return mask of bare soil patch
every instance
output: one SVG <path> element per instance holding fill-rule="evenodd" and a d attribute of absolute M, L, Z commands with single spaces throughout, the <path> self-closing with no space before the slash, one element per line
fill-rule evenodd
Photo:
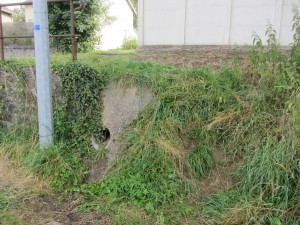
<path fill-rule="evenodd" d="M 234 60 L 235 56 L 240 58 L 243 65 L 246 59 L 247 48 L 241 48 L 233 49 L 235 48 L 217 47 L 199 47 L 197 48 L 171 48 L 163 49 L 165 48 L 157 49 L 157 48 L 142 50 L 136 55 L 136 59 L 142 61 L 150 61 L 155 63 L 166 64 L 172 65 L 178 67 L 188 67 L 195 68 L 200 67 L 206 65 L 211 65 L 214 69 L 218 69 L 225 63 L 231 64 Z"/>

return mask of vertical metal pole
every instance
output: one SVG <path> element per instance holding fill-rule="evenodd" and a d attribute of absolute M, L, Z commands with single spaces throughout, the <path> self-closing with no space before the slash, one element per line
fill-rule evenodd
<path fill-rule="evenodd" d="M 49 40 L 48 17 L 48 13 L 47 0 L 33 0 L 34 24 L 34 33 L 36 68 L 36 82 L 37 90 L 38 112 L 39 131 L 39 135 L 40 147 L 43 148 L 53 144 L 53 125 L 52 104 L 51 81 L 50 67 L 49 48 Z"/>
<path fill-rule="evenodd" d="M 2 8 L 0 5 L 0 40 L 1 44 L 0 42 L 1 54 L 1 60 L 4 60 L 4 44 L 3 31 L 2 16 Z"/>
<path fill-rule="evenodd" d="M 75 29 L 75 25 L 74 4 L 73 0 L 70 0 L 70 7 L 71 23 L 71 27 L 72 43 L 72 51 L 73 61 L 76 60 L 77 60 L 77 49 L 76 42 Z"/>

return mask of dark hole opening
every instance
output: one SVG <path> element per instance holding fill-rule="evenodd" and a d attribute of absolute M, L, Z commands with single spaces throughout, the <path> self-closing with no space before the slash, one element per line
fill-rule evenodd
<path fill-rule="evenodd" d="M 105 142 L 109 141 L 111 136 L 110 131 L 106 128 L 102 131 L 103 141 Z"/>

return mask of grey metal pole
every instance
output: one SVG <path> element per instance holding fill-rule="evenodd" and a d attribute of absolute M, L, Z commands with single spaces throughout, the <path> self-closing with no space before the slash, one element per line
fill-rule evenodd
<path fill-rule="evenodd" d="M 74 3 L 73 0 L 70 0 L 70 12 L 71 18 L 70 16 L 71 22 L 71 27 L 72 43 L 72 53 L 73 61 L 76 60 L 77 60 L 77 47 L 76 43 L 75 26 L 75 20 L 74 9 L 75 11 L 74 7 Z"/>
<path fill-rule="evenodd" d="M 36 82 L 37 90 L 38 112 L 39 131 L 39 135 L 40 147 L 43 148 L 53 144 L 53 124 L 52 103 L 51 82 L 49 48 L 49 41 L 48 18 L 48 13 L 47 0 L 33 0 L 34 26 L 35 57 L 36 67 Z"/>
<path fill-rule="evenodd" d="M 3 31 L 2 16 L 2 8 L 0 5 L 0 38 L 1 44 L 0 42 L 1 56 L 1 60 L 4 60 L 4 44 Z"/>

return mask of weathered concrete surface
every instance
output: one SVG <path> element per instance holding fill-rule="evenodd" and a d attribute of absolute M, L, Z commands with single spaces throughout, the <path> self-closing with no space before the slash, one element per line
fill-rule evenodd
<path fill-rule="evenodd" d="M 37 118 L 37 103 L 36 82 L 35 69 L 32 67 L 28 67 L 19 72 L 22 74 L 17 74 L 17 72 L 12 70 L 5 71 L 7 70 L 0 68 L 0 122 L 7 126 L 10 126 L 22 123 L 36 122 Z M 63 90 L 60 78 L 57 74 L 53 74 L 51 82 L 52 82 L 52 93 L 55 101 L 62 103 Z"/>
<path fill-rule="evenodd" d="M 151 93 L 148 89 L 144 88 L 138 91 L 136 87 L 124 88 L 117 84 L 112 84 L 105 89 L 102 94 L 103 105 L 102 118 L 103 125 L 108 128 L 111 134 L 112 140 L 117 139 L 125 126 L 129 124 L 147 104 L 151 101 L 152 97 Z M 106 146 L 109 147 L 110 143 Z"/>
<path fill-rule="evenodd" d="M 104 127 L 110 131 L 110 139 L 108 140 L 105 148 L 107 152 L 107 158 L 98 162 L 91 166 L 89 174 L 88 182 L 90 182 L 101 179 L 101 178 L 111 167 L 122 145 L 119 141 L 120 136 L 125 126 L 129 124 L 136 118 L 138 114 L 145 106 L 149 104 L 152 99 L 151 93 L 148 89 L 144 88 L 139 90 L 135 87 L 125 88 L 117 84 L 110 84 L 102 93 L 102 104 L 103 102 L 102 120 Z"/>
<path fill-rule="evenodd" d="M 5 58 L 11 57 L 20 58 L 24 58 L 31 57 L 31 58 L 35 56 L 35 51 L 33 47 L 29 46 L 5 46 L 4 50 L 5 54 Z"/>
<path fill-rule="evenodd" d="M 34 120 L 36 116 L 36 94 L 34 88 L 35 77 L 33 68 L 25 68 L 19 73 L 13 70 L 8 70 L 8 71 L 0 69 L 0 100 L 2 103 L 0 110 L 0 116 L 2 119 L 1 123 L 8 126 L 30 121 Z"/>
<path fill-rule="evenodd" d="M 112 162 L 112 161 L 116 156 L 118 149 L 118 143 L 117 141 L 121 133 L 125 126 L 132 122 L 132 121 L 145 106 L 151 101 L 152 97 L 151 93 L 148 89 L 144 88 L 138 91 L 136 87 L 127 88 L 123 88 L 116 84 L 111 84 L 107 89 L 103 91 L 103 104 L 102 121 L 104 126 L 110 131 L 111 137 L 107 144 L 106 148 L 109 152 L 108 159 L 109 166 Z"/>

